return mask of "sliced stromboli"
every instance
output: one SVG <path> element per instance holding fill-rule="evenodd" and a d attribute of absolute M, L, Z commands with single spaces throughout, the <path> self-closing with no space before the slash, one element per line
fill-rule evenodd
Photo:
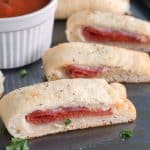
<path fill-rule="evenodd" d="M 67 131 L 71 130 L 80 129 L 91 127 L 103 126 L 116 124 L 121 123 L 133 122 L 136 118 L 136 111 L 134 105 L 127 99 L 125 87 L 118 83 L 108 84 L 105 80 L 101 79 L 64 79 L 40 84 L 19 89 L 5 96 L 0 102 L 0 115 L 6 127 L 12 136 L 20 138 L 30 138 Z"/>
<path fill-rule="evenodd" d="M 58 7 L 56 13 L 56 18 L 59 19 L 63 19 L 67 18 L 73 14 L 80 11 L 87 10 L 98 10 L 106 12 L 111 12 L 115 13 L 120 14 L 130 13 L 130 4 L 129 0 L 97 0 L 74 0 L 76 1 L 68 0 L 59 0 L 58 5 Z"/>
<path fill-rule="evenodd" d="M 66 33 L 67 35 L 67 39 L 70 41 L 76 41 L 89 42 L 102 43 L 110 45 L 115 45 L 121 47 L 150 52 L 150 23 L 130 16 L 117 15 L 110 13 L 104 13 L 96 11 L 85 11 L 76 14 L 70 17 L 67 24 L 67 29 Z"/>
<path fill-rule="evenodd" d="M 121 82 L 150 82 L 150 58 L 148 54 L 141 52 L 134 51 L 128 50 L 121 48 L 103 45 L 97 44 L 89 44 L 81 42 L 82 43 L 76 42 L 72 42 L 74 43 L 69 43 L 61 44 L 55 47 L 48 50 L 45 54 L 43 58 L 43 64 L 46 76 L 49 81 L 54 80 L 66 78 L 106 78 L 107 81 L 112 82 L 116 81 Z"/>
<path fill-rule="evenodd" d="M 1 97 L 4 91 L 4 84 L 3 86 L 4 82 L 4 77 L 1 71 L 0 72 L 0 97 Z"/>

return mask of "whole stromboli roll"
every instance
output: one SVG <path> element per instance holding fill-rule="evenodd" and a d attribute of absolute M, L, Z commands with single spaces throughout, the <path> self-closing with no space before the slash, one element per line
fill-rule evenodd
<path fill-rule="evenodd" d="M 4 91 L 4 84 L 3 86 L 4 82 L 4 77 L 1 71 L 0 72 L 0 97 L 1 97 Z"/>
<path fill-rule="evenodd" d="M 56 13 L 56 18 L 59 19 L 63 19 L 67 18 L 73 14 L 80 11 L 87 10 L 97 10 L 111 12 L 115 13 L 120 14 L 130 13 L 130 1 L 128 0 L 96 0 L 59 0 L 58 3 L 58 7 Z"/>
<path fill-rule="evenodd" d="M 77 13 L 70 17 L 67 23 L 67 27 L 66 32 L 68 41 L 79 41 L 86 42 L 103 43 L 109 45 L 115 45 L 121 47 L 148 52 L 150 52 L 150 23 L 146 21 L 141 20 L 134 17 L 121 15 L 118 15 L 110 13 L 105 13 L 97 11 L 85 11 Z"/>
<path fill-rule="evenodd" d="M 115 82 L 113 81 L 122 82 L 131 82 L 135 83 L 142 82 L 150 82 L 150 58 L 148 54 L 144 53 L 121 48 L 109 46 L 98 44 L 92 44 L 80 42 L 71 42 L 73 43 L 69 43 L 61 44 L 48 50 L 43 57 L 43 64 L 46 76 L 49 81 L 54 80 L 66 78 L 104 78 L 109 82 Z"/>
<path fill-rule="evenodd" d="M 11 135 L 18 138 L 30 138 L 42 136 L 71 130 L 110 125 L 121 123 L 133 122 L 136 118 L 136 111 L 134 105 L 127 99 L 126 90 L 124 86 L 118 83 L 108 84 L 105 80 L 101 79 L 63 79 L 65 80 L 60 80 L 43 83 L 23 88 L 16 90 L 5 96 L 4 96 L 0 102 L 0 115 L 6 127 Z"/>

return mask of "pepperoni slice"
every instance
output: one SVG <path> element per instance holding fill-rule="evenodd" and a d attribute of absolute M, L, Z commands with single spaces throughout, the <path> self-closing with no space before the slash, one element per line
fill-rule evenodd
<path fill-rule="evenodd" d="M 70 65 L 66 67 L 66 70 L 69 77 L 74 78 L 90 78 L 99 76 L 103 74 L 108 71 L 109 68 L 103 65 L 102 65 L 98 67 L 93 66 L 79 65 Z"/>
<path fill-rule="evenodd" d="M 61 107 L 63 108 L 59 108 L 52 110 L 45 110 L 47 111 L 38 110 L 31 113 L 26 116 L 26 120 L 30 123 L 38 125 L 41 124 L 49 123 L 51 122 L 64 120 L 68 118 L 76 118 L 90 116 L 101 116 L 112 115 L 112 113 L 111 109 L 104 111 L 101 109 L 91 110 L 85 107 Z"/>
<path fill-rule="evenodd" d="M 82 34 L 87 41 L 100 42 L 122 42 L 139 43 L 148 44 L 150 43 L 150 39 L 148 37 L 144 36 L 140 36 L 136 34 L 127 32 L 128 31 L 123 31 L 115 30 L 100 28 L 96 28 L 89 26 L 87 26 L 83 28 L 82 33 Z"/>

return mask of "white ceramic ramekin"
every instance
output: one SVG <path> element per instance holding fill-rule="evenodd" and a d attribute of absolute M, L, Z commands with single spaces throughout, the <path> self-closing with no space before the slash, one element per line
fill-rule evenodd
<path fill-rule="evenodd" d="M 23 66 L 31 63 L 41 58 L 41 57 L 45 51 L 46 50 L 50 47 L 52 39 L 53 27 L 55 12 L 57 5 L 57 0 L 50 0 L 52 1 L 43 8 L 35 12 L 23 16 L 8 18 L 1 18 L 0 21 L 0 69 L 14 68 Z"/>

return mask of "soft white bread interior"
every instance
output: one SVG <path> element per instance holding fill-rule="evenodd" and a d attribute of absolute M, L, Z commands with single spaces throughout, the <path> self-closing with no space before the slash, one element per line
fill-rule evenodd
<path fill-rule="evenodd" d="M 108 84 L 105 80 L 101 79 L 63 79 L 65 80 L 60 80 L 44 83 L 22 88 L 14 91 L 7 95 L 3 97 L 0 103 L 0 116 L 9 132 L 12 136 L 20 138 L 30 138 L 37 137 L 49 134 L 84 128 L 101 126 L 117 124 L 118 123 L 125 123 L 134 121 L 136 118 L 136 111 L 134 105 L 127 99 L 126 90 L 124 86 L 118 83 Z M 39 110 L 55 109 L 60 107 L 86 107 L 92 109 L 101 108 L 102 110 L 106 110 L 111 109 L 114 115 L 93 117 L 87 116 L 88 117 L 71 118 L 71 124 L 65 127 L 64 121 L 57 121 L 49 123 L 38 125 L 33 124 L 26 121 L 25 116 L 34 111 Z"/>
<path fill-rule="evenodd" d="M 120 14 L 130 13 L 130 4 L 129 0 L 97 0 L 74 0 L 76 1 L 68 0 L 59 0 L 58 3 L 58 7 L 56 13 L 56 18 L 59 19 L 63 19 L 67 18 L 73 14 L 80 11 L 85 10 L 95 10 L 106 11 L 115 13 Z"/>
<path fill-rule="evenodd" d="M 78 41 L 87 42 L 85 38 L 83 37 L 82 32 L 83 27 L 88 26 L 90 26 L 96 28 L 103 28 L 107 30 L 125 31 L 138 36 L 142 38 L 148 38 L 150 43 L 150 23 L 147 21 L 141 20 L 131 16 L 120 15 L 106 12 L 94 11 L 82 11 L 84 12 L 79 12 L 73 15 L 69 18 L 67 22 L 67 26 L 66 33 L 68 41 Z M 115 45 L 121 47 L 138 50 L 147 51 L 145 52 L 150 52 L 150 44 L 134 43 L 124 42 L 126 43 L 120 42 L 114 42 L 108 41 L 110 42 L 105 42 L 106 43 L 104 44 Z M 101 42 L 101 43 L 105 43 L 103 42 Z"/>
<path fill-rule="evenodd" d="M 107 81 L 112 82 L 116 81 L 119 82 L 150 82 L 150 58 L 148 54 L 141 52 L 133 51 L 121 48 L 109 46 L 98 44 L 91 44 L 76 42 L 72 42 L 74 43 L 69 43 L 61 44 L 55 47 L 49 49 L 45 54 L 43 58 L 43 64 L 46 76 L 49 81 L 52 80 L 60 79 L 65 78 L 69 78 L 69 77 L 66 71 L 66 66 L 74 64 L 77 65 L 81 65 L 98 66 L 103 65 L 108 66 L 110 70 L 108 74 L 103 74 L 99 77 L 101 78 L 105 78 Z"/>
<path fill-rule="evenodd" d="M 0 97 L 1 97 L 4 91 L 4 84 L 3 86 L 4 82 L 4 77 L 1 71 L 0 72 Z"/>

